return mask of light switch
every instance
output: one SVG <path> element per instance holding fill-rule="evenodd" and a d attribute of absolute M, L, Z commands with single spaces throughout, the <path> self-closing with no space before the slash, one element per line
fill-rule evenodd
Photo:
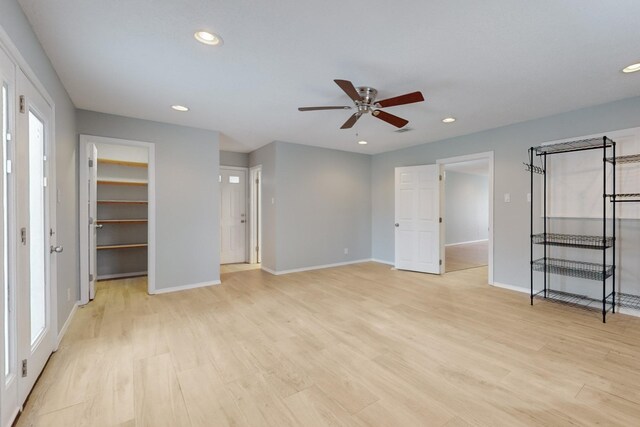
<path fill-rule="evenodd" d="M 510 203 L 510 193 L 505 193 L 504 196 L 504 202 L 506 203 Z"/>

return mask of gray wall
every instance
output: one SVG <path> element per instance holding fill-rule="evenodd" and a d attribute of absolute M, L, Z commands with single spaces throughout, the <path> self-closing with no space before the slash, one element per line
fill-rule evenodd
<path fill-rule="evenodd" d="M 218 132 L 173 125 L 82 110 L 77 110 L 78 134 L 84 134 L 149 142 L 155 143 L 156 177 L 156 289 L 160 289 L 219 280 L 219 194 L 218 185 L 219 163 Z"/>
<path fill-rule="evenodd" d="M 450 171 L 446 171 L 445 188 L 445 244 L 452 244 L 487 239 L 489 222 L 488 185 L 488 177 L 484 176 Z"/>
<path fill-rule="evenodd" d="M 220 165 L 222 166 L 245 167 L 249 167 L 249 153 L 242 153 L 226 151 L 220 150 Z"/>
<path fill-rule="evenodd" d="M 57 300 L 58 316 L 58 330 L 61 329 L 75 303 L 79 298 L 79 262 L 78 255 L 79 233 L 77 224 L 78 218 L 78 207 L 77 184 L 78 180 L 77 153 L 77 142 L 75 130 L 75 108 L 21 9 L 15 0 L 1 0 L 0 5 L 0 25 L 9 36 L 55 103 L 56 147 L 56 162 L 57 188 L 60 192 L 60 200 L 57 206 L 56 243 L 64 246 L 64 252 L 57 255 L 58 265 L 57 277 L 58 295 L 53 298 Z M 71 300 L 67 300 L 67 289 L 71 290 Z"/>
<path fill-rule="evenodd" d="M 282 271 L 371 258 L 371 197 L 370 174 L 371 157 L 367 155 L 320 148 L 282 142 L 274 142 L 250 154 L 250 166 L 262 165 L 263 251 L 263 266 L 270 270 Z M 349 254 L 343 254 L 346 247 Z"/>
<path fill-rule="evenodd" d="M 529 188 L 529 176 L 524 170 L 522 163 L 527 160 L 527 149 L 542 142 L 640 126 L 640 96 L 611 103 L 459 137 L 385 153 L 374 156 L 372 165 L 373 223 L 373 258 L 392 262 L 394 257 L 394 167 L 407 166 L 435 163 L 438 159 L 494 150 L 495 171 L 494 192 L 494 281 L 520 287 L 529 288 L 529 204 L 526 198 Z M 627 292 L 640 293 L 638 263 L 634 261 L 640 254 L 640 226 L 637 220 L 620 221 L 619 234 L 623 253 L 620 258 L 621 288 Z M 564 221 L 564 225 L 558 225 L 557 230 L 581 226 L 571 225 L 571 221 Z M 511 193 L 511 203 L 503 203 L 503 193 Z"/>
<path fill-rule="evenodd" d="M 276 206 L 275 202 L 276 198 L 276 143 L 273 142 L 249 154 L 249 161 L 250 167 L 262 165 L 262 184 L 261 188 L 262 194 L 262 202 L 261 206 L 262 218 L 262 266 L 272 271 L 276 271 Z"/>

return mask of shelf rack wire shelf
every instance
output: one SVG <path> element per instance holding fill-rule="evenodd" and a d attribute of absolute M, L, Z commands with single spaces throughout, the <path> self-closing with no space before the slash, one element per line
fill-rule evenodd
<path fill-rule="evenodd" d="M 544 244 L 552 246 L 572 247 L 586 249 L 603 249 L 612 247 L 615 242 L 612 236 L 604 238 L 602 236 L 582 235 L 571 234 L 549 233 L 546 234 L 546 239 L 544 233 L 540 233 L 532 236 L 533 242 L 535 244 Z"/>
<path fill-rule="evenodd" d="M 629 294 L 617 292 L 617 298 L 616 302 L 620 307 L 631 308 L 636 310 L 640 310 L 640 296 L 636 295 Z"/>
<path fill-rule="evenodd" d="M 615 158 L 611 157 L 606 158 L 606 161 L 610 163 L 625 164 L 635 163 L 640 162 L 640 154 L 635 154 L 631 155 L 619 156 Z"/>
<path fill-rule="evenodd" d="M 602 300 L 578 294 L 554 290 L 547 290 L 546 297 L 544 295 L 544 291 L 542 290 L 534 294 L 534 297 L 539 298 L 543 298 L 547 301 L 580 309 L 591 311 L 597 311 L 601 310 Z M 606 298 L 606 310 L 609 311 L 613 308 L 612 299 L 612 292 Z"/>
<path fill-rule="evenodd" d="M 601 309 L 603 323 L 609 310 L 615 312 L 616 299 L 615 284 L 616 267 L 615 262 L 615 254 L 616 230 L 614 226 L 616 215 L 616 204 L 612 204 L 611 215 L 608 216 L 608 201 L 616 201 L 616 142 L 607 137 L 581 139 L 553 144 L 545 144 L 529 148 L 529 162 L 526 166 L 530 174 L 530 189 L 532 197 L 530 207 L 530 302 L 532 306 L 534 298 L 539 296 L 571 305 L 591 306 L 597 302 Z M 547 166 L 548 156 L 588 150 L 602 150 L 602 234 L 598 236 L 554 233 L 549 233 L 547 202 Z M 602 282 L 602 298 L 597 300 L 590 297 L 553 290 L 550 286 L 550 274 L 560 275 Z M 552 246 L 570 247 L 580 249 L 600 250 L 602 254 L 602 262 L 588 262 L 556 258 L 549 256 Z M 543 233 L 534 233 L 534 174 L 542 174 L 542 187 Z M 543 287 L 541 291 L 534 292 L 534 272 L 542 272 Z M 543 249 L 543 258 L 534 259 L 534 245 L 541 245 Z M 607 164 L 612 165 L 612 173 L 609 183 L 607 179 Z M 611 291 L 607 293 L 607 281 L 611 277 Z M 539 158 L 541 165 L 534 165 L 535 156 Z M 627 161 L 631 162 L 631 157 L 625 156 Z M 610 249 L 612 254 L 609 259 L 608 255 Z M 611 218 L 612 226 L 607 224 Z M 610 194 L 606 194 L 610 186 Z"/>

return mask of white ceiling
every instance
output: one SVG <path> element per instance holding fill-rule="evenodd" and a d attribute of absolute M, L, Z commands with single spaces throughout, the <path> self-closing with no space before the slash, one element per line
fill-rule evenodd
<path fill-rule="evenodd" d="M 320 1 L 281 0 L 260 1 L 164 0 L 93 1 L 83 0 L 19 0 L 77 108 L 216 130 L 222 133 L 221 149 L 247 152 L 275 140 L 369 153 L 387 151 L 616 100 L 640 95 L 640 73 L 625 75 L 619 71 L 625 66 L 640 61 L 639 1 L 549 0 L 527 1 L 499 0 L 459 0 L 437 1 L 414 0 Z M 412 132 L 394 133 L 395 128 L 370 116 L 363 117 L 351 131 L 338 129 L 353 111 L 297 112 L 298 106 L 351 105 L 348 98 L 332 81 L 341 78 L 379 89 L 379 100 L 420 89 L 427 100 L 423 103 L 389 108 L 389 112 L 408 119 Z M 219 33 L 224 39 L 223 47 L 211 47 L 196 43 L 192 34 L 199 28 Z M 191 112 L 178 114 L 168 107 L 173 104 L 189 105 Z M 446 125 L 439 120 L 453 114 L 459 121 Z M 356 132 L 370 143 L 366 146 L 357 145 Z"/>
<path fill-rule="evenodd" d="M 445 172 L 454 172 L 463 173 L 482 176 L 489 176 L 489 161 L 486 159 L 480 159 L 478 160 L 473 160 L 462 162 L 455 163 L 445 164 Z"/>

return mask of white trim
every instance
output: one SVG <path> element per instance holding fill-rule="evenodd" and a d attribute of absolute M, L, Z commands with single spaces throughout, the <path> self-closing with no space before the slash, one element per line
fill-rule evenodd
<path fill-rule="evenodd" d="M 274 270 L 268 268 L 262 265 L 260 269 L 270 274 L 275 275 L 281 274 L 282 273 L 278 273 Z"/>
<path fill-rule="evenodd" d="M 488 242 L 489 239 L 478 239 L 480 240 L 475 240 L 462 242 L 446 244 L 444 245 L 448 247 L 450 246 L 454 246 L 468 244 L 484 242 Z"/>
<path fill-rule="evenodd" d="M 394 262 L 392 261 L 383 260 L 379 259 L 372 258 L 368 261 L 384 264 L 394 266 Z"/>
<path fill-rule="evenodd" d="M 261 267 L 261 269 L 266 271 L 271 274 L 276 275 L 283 275 L 293 273 L 309 271 L 342 266 L 367 262 L 373 261 L 369 258 L 370 259 L 362 259 L 356 260 L 337 263 L 328 264 L 320 265 L 305 267 L 294 269 L 276 271 L 269 269 L 265 267 Z"/>
<path fill-rule="evenodd" d="M 248 249 L 249 257 L 249 263 L 253 264 L 260 263 L 262 252 L 262 240 L 261 236 L 262 232 L 262 211 L 261 207 L 262 187 L 262 164 L 249 168 L 249 171 L 249 245 Z M 259 182 L 256 189 L 255 181 L 258 177 L 260 174 Z M 258 248 L 257 255 L 255 248 Z"/>
<path fill-rule="evenodd" d="M 210 281 L 203 282 L 178 286 L 167 288 L 156 289 L 154 293 L 155 295 L 169 293 L 176 292 L 193 289 L 204 287 L 212 286 L 221 284 L 221 280 L 214 280 Z"/>
<path fill-rule="evenodd" d="M 621 307 L 617 307 L 616 310 L 616 314 L 623 314 L 632 316 L 636 317 L 640 317 L 640 310 L 629 308 Z"/>
<path fill-rule="evenodd" d="M 73 307 L 60 332 L 57 337 L 57 342 L 54 351 L 57 351 L 60 344 L 70 325 L 77 310 L 79 306 L 79 301 L 76 301 Z"/>
<path fill-rule="evenodd" d="M 248 167 L 232 166 L 228 166 L 221 164 L 219 165 L 219 169 L 236 170 L 241 170 L 248 171 L 249 169 Z"/>
<path fill-rule="evenodd" d="M 522 293 L 530 294 L 530 289 L 528 288 L 522 287 L 496 282 L 491 283 L 493 284 L 489 284 L 492 286 L 509 290 Z"/>
<path fill-rule="evenodd" d="M 111 274 L 99 276 L 95 279 L 99 281 L 102 280 L 111 280 L 120 278 L 131 277 L 138 277 L 148 275 L 148 271 L 140 271 L 138 272 L 123 273 L 115 274 Z"/>
<path fill-rule="evenodd" d="M 147 188 L 148 208 L 148 260 L 147 264 L 148 274 L 148 294 L 155 294 L 156 256 L 156 213 L 155 144 L 148 142 L 81 134 L 79 144 L 79 156 L 81 160 L 79 170 L 79 182 L 86 182 L 88 178 L 88 166 L 82 161 L 86 156 L 86 150 L 87 144 L 92 142 L 106 144 L 142 147 L 148 149 L 148 184 Z M 84 255 L 84 244 L 87 240 L 88 218 L 79 211 L 80 243 L 79 247 L 80 265 L 80 303 L 86 305 L 89 301 L 88 276 L 88 261 Z M 86 192 L 79 190 L 79 210 L 87 204 Z"/>
<path fill-rule="evenodd" d="M 8 427 L 12 427 L 14 424 L 18 416 L 22 409 L 22 407 L 16 407 L 12 416 L 9 417 L 9 420 L 12 420 L 5 426 Z M 1 26 L 0 28 L 1 30 Z"/>
<path fill-rule="evenodd" d="M 488 254 L 488 284 L 494 284 L 494 151 L 489 151 L 487 152 L 483 152 L 459 156 L 441 159 L 436 160 L 436 164 L 443 164 L 458 163 L 473 160 L 488 159 L 489 163 L 488 189 L 489 205 L 489 228 L 488 239 L 489 243 Z"/>

